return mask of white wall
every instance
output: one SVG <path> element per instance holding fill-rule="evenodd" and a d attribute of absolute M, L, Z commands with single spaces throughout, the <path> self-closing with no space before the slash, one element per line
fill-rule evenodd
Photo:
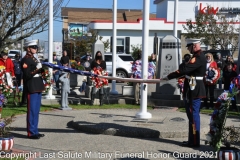
<path fill-rule="evenodd" d="M 166 18 L 167 16 L 167 9 L 168 9 L 167 5 L 168 5 L 167 1 L 163 1 L 162 3 L 161 1 L 161 5 L 157 5 L 156 8 L 156 17 L 159 18 Z"/>
<path fill-rule="evenodd" d="M 138 45 L 142 44 L 142 32 L 141 30 L 137 31 L 131 31 L 117 30 L 117 38 L 121 38 L 130 37 L 130 52 L 132 52 L 132 48 L 131 45 Z M 172 33 L 172 31 L 160 31 L 154 30 L 149 32 L 149 38 L 148 45 L 149 43 L 148 55 L 152 55 L 150 54 L 153 53 L 153 44 L 155 33 L 157 33 L 158 38 L 161 38 L 167 35 L 171 35 Z M 98 30 L 98 34 L 102 36 L 103 38 L 102 40 L 104 41 L 109 40 L 109 43 L 112 35 L 112 31 L 110 30 Z M 107 52 L 110 52 L 110 49 L 108 49 Z M 160 40 L 159 41 L 160 43 Z"/>

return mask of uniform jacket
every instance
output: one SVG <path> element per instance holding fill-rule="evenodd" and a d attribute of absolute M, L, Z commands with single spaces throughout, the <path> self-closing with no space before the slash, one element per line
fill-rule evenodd
<path fill-rule="evenodd" d="M 177 78 L 186 75 L 196 77 L 204 77 L 206 73 L 206 59 L 204 55 L 200 49 L 199 51 L 195 52 L 192 57 L 187 64 L 184 65 L 179 68 L 180 69 L 176 71 L 171 73 L 167 76 L 169 80 L 170 79 Z M 189 99 L 189 94 L 191 94 L 191 98 L 204 98 L 206 97 L 205 88 L 203 80 L 196 80 L 196 86 L 194 90 L 190 90 L 189 83 L 189 81 L 186 77 L 184 83 L 183 97 L 188 97 Z"/>
<path fill-rule="evenodd" d="M 6 72 L 12 73 L 11 74 L 11 76 L 15 77 L 14 66 L 14 65 L 11 59 L 9 58 L 8 57 L 4 63 L 4 59 L 2 58 L 0 58 L 0 66 L 5 66 L 6 68 Z"/>
<path fill-rule="evenodd" d="M 38 62 L 36 58 L 31 55 L 32 54 L 27 53 L 23 59 L 21 61 L 21 66 L 23 73 L 23 80 L 25 85 L 26 83 L 26 89 L 28 93 L 32 93 L 41 92 L 44 90 L 44 86 L 42 77 L 41 76 L 41 69 L 37 70 L 36 65 L 37 67 Z M 40 75 L 38 76 L 38 78 L 36 74 Z"/>
<path fill-rule="evenodd" d="M 62 88 L 61 86 L 62 90 L 68 93 L 70 93 L 70 85 L 69 78 L 67 78 L 68 73 L 64 73 L 60 76 L 59 81 L 61 82 L 62 86 Z"/>

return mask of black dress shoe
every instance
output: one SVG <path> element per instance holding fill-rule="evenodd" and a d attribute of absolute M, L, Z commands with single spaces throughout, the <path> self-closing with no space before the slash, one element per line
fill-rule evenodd
<path fill-rule="evenodd" d="M 183 148 L 184 147 L 196 148 L 200 147 L 200 144 L 194 145 L 195 144 L 191 144 L 187 141 L 183 141 L 182 144 Z"/>
<path fill-rule="evenodd" d="M 42 134 L 38 134 L 38 137 L 44 137 L 46 135 Z"/>
<path fill-rule="evenodd" d="M 32 139 L 39 139 L 41 138 L 37 135 L 33 135 L 35 136 L 30 136 L 27 138 Z"/>

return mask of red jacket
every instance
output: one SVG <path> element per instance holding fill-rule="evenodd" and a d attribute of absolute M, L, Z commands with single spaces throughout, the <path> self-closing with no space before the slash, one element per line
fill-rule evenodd
<path fill-rule="evenodd" d="M 15 77 L 14 69 L 14 65 L 11 59 L 9 58 L 8 57 L 4 63 L 4 59 L 2 58 L 0 58 L 0 66 L 5 66 L 6 68 L 6 72 L 10 72 L 13 78 L 14 77 Z"/>

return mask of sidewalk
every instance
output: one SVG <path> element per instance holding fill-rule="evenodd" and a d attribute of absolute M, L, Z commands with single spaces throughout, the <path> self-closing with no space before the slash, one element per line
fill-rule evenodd
<path fill-rule="evenodd" d="M 39 122 L 39 131 L 46 136 L 38 140 L 27 139 L 26 134 L 26 115 L 17 116 L 16 121 L 12 124 L 15 128 L 14 135 L 15 139 L 13 153 L 16 155 L 24 151 L 35 155 L 34 159 L 47 159 L 51 160 L 62 159 L 87 159 L 85 160 L 98 159 L 124 160 L 129 159 L 148 159 L 152 160 L 157 159 L 164 159 L 168 160 L 177 159 L 200 159 L 200 157 L 205 152 L 211 154 L 212 148 L 208 145 L 204 144 L 205 137 L 204 134 L 208 132 L 209 126 L 210 116 L 206 115 L 201 115 L 201 147 L 196 149 L 181 147 L 180 145 L 182 141 L 187 139 L 188 124 L 186 114 L 176 111 L 176 108 L 164 107 L 160 109 L 150 110 L 148 111 L 152 114 L 152 118 L 148 120 L 140 120 L 135 118 L 135 114 L 140 110 L 132 109 L 108 109 L 76 110 L 68 111 L 56 110 L 48 112 L 41 112 Z M 227 120 L 227 125 L 239 125 L 239 119 L 229 118 Z M 188 158 L 190 152 L 192 156 Z"/>

